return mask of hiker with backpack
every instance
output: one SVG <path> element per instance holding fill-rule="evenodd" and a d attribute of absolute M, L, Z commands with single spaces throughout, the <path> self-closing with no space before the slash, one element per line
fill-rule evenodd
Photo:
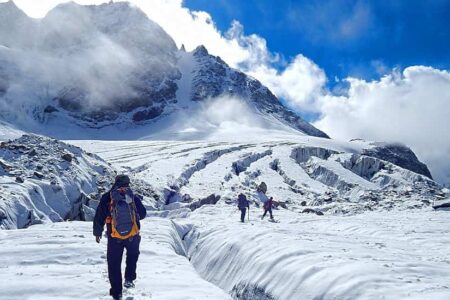
<path fill-rule="evenodd" d="M 270 197 L 264 204 L 264 213 L 261 218 L 261 220 L 263 220 L 267 213 L 268 212 L 269 212 L 271 221 L 272 220 L 274 220 L 272 212 L 273 202 L 273 197 Z"/>
<path fill-rule="evenodd" d="M 139 234 L 140 226 L 140 220 L 144 219 L 146 215 L 146 210 L 142 203 L 142 198 L 131 191 L 130 186 L 130 180 L 128 176 L 124 175 L 117 175 L 110 191 L 102 195 L 101 199 L 96 211 L 93 224 L 93 233 L 98 244 L 100 242 L 105 223 L 107 226 L 107 235 L 108 239 L 107 252 L 108 274 L 111 287 L 110 294 L 114 299 L 121 299 L 122 293 L 122 280 L 121 265 L 124 249 L 127 249 L 126 258 L 126 263 L 124 287 L 129 288 L 135 287 L 133 282 L 136 278 L 136 267 L 139 255 L 139 247 L 141 238 Z"/>
<path fill-rule="evenodd" d="M 241 221 L 243 224 L 245 220 L 246 210 L 249 209 L 249 202 L 244 194 L 240 193 L 238 196 L 238 208 L 240 209 L 241 213 Z"/>

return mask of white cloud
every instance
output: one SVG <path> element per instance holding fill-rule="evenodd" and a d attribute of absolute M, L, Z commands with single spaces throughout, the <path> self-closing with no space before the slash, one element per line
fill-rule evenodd
<path fill-rule="evenodd" d="M 450 73 L 428 67 L 414 66 L 405 69 L 402 73 L 395 71 L 377 81 L 368 82 L 356 79 L 349 79 L 350 86 L 347 97 L 324 96 L 321 100 L 321 110 L 322 118 L 314 124 L 335 138 L 344 139 L 359 137 L 370 140 L 383 141 L 400 141 L 412 147 L 419 158 L 427 163 L 436 180 L 450 184 Z"/>
<path fill-rule="evenodd" d="M 316 112 L 320 109 L 318 100 L 324 93 L 323 89 L 326 82 L 326 76 L 323 70 L 319 68 L 316 64 L 304 56 L 300 54 L 282 71 L 278 71 L 269 65 L 256 65 L 247 71 L 247 73 L 260 80 L 266 85 L 278 96 L 286 100 L 291 107 L 301 111 L 312 112 Z"/>

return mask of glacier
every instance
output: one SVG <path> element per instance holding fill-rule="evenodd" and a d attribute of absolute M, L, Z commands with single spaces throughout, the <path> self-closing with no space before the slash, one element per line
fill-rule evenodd
<path fill-rule="evenodd" d="M 125 292 L 126 299 L 415 299 L 449 299 L 450 263 L 446 257 L 450 249 L 447 233 L 450 190 L 435 182 L 430 171 L 406 145 L 362 140 L 336 141 L 285 107 L 271 91 L 257 80 L 235 69 L 200 45 L 190 53 L 177 48 L 171 37 L 137 8 L 124 2 L 85 6 L 72 2 L 59 5 L 43 19 L 30 19 L 11 1 L 0 4 L 0 207 L 0 299 L 88 299 L 108 299 L 108 290 L 105 247 L 95 243 L 90 222 L 101 194 L 108 190 L 116 173 L 130 174 L 133 190 L 142 195 L 149 217 L 142 222 L 142 241 L 136 289 Z M 262 205 L 256 187 L 262 182 L 268 185 L 267 194 L 275 199 L 275 222 L 261 221 Z M 248 223 L 240 223 L 236 203 L 237 194 L 246 193 L 251 203 Z"/>

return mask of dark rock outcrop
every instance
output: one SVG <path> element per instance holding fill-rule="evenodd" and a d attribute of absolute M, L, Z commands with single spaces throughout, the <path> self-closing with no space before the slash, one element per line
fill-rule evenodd
<path fill-rule="evenodd" d="M 163 108 L 159 107 L 150 107 L 152 108 L 142 110 L 135 113 L 134 113 L 133 117 L 133 121 L 135 122 L 139 122 L 148 120 L 153 119 L 161 115 L 163 111 Z"/>
<path fill-rule="evenodd" d="M 365 149 L 363 149 L 362 154 L 364 155 L 373 157 L 390 162 L 398 166 L 403 168 L 425 176 L 431 179 L 433 179 L 431 174 L 428 168 L 424 163 L 420 162 L 417 157 L 411 149 L 404 145 L 399 144 L 377 143 L 373 143 L 373 147 Z"/>

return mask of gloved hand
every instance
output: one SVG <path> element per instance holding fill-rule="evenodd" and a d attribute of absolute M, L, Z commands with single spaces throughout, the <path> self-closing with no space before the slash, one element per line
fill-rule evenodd
<path fill-rule="evenodd" d="M 100 243 L 101 237 L 102 236 L 96 236 L 95 238 L 97 243 Z"/>

